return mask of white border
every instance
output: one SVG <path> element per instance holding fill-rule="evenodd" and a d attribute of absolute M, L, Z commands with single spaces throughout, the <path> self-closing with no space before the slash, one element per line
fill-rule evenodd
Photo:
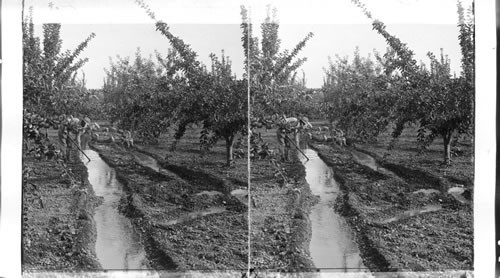
<path fill-rule="evenodd" d="M 21 277 L 21 156 L 22 128 L 21 124 L 22 114 L 22 69 L 21 8 L 21 1 L 11 0 L 4 0 L 2 4 L 1 18 L 2 22 L 2 108 L 1 177 L 0 238 L 0 277 Z M 496 155 L 495 110 L 496 101 L 495 86 L 496 74 L 495 5 L 494 1 L 488 1 L 476 0 L 476 7 L 476 129 L 475 153 L 476 161 L 475 170 L 474 223 L 475 240 L 474 244 L 475 252 L 474 257 L 475 277 L 494 277 L 495 267 L 494 203 Z"/>
<path fill-rule="evenodd" d="M 488 1 L 476 0 L 476 7 L 476 110 L 475 163 L 474 198 L 474 259 L 475 277 L 495 277 L 495 220 L 494 216 L 496 153 L 496 130 L 495 126 L 496 120 L 496 94 L 495 90 L 496 78 L 496 42 L 495 1 Z"/>
<path fill-rule="evenodd" d="M 1 18 L 2 22 L 2 86 L 2 111 L 1 172 L 1 205 L 0 228 L 0 276 L 11 277 L 21 276 L 21 201 L 22 163 L 21 158 L 22 124 L 22 42 L 21 19 L 21 1 L 7 0 L 2 2 Z"/>

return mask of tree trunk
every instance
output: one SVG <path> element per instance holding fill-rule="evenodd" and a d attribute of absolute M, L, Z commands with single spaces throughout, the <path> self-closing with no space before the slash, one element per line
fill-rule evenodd
<path fill-rule="evenodd" d="M 233 162 L 233 146 L 234 136 L 228 136 L 230 137 L 225 137 L 226 143 L 226 165 L 230 167 Z"/>
<path fill-rule="evenodd" d="M 442 135 L 443 139 L 444 149 L 444 164 L 449 165 L 451 164 L 451 146 L 452 132 L 447 132 Z"/>

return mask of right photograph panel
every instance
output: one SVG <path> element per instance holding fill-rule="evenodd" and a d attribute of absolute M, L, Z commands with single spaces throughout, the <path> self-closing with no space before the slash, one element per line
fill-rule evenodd
<path fill-rule="evenodd" d="M 473 244 L 474 144 L 475 77 L 474 3 L 470 1 L 440 1 L 394 0 L 378 3 L 359 1 L 311 1 L 242 5 L 241 12 L 249 87 L 250 123 L 249 141 L 250 171 L 250 268 L 259 273 L 281 272 L 326 273 L 361 272 L 361 277 L 372 277 L 374 273 L 389 272 L 451 273 L 452 277 L 473 274 Z"/>

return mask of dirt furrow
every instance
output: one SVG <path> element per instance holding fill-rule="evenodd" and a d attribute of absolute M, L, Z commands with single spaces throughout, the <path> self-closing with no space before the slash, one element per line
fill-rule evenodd
<path fill-rule="evenodd" d="M 226 194 L 209 196 L 196 194 L 205 190 L 222 190 L 226 192 L 230 190 L 223 187 L 224 182 L 213 177 L 207 178 L 206 174 L 187 168 L 169 164 L 167 170 L 173 169 L 176 175 L 164 175 L 137 163 L 129 150 L 111 144 L 93 146 L 105 161 L 116 170 L 120 182 L 124 184 L 127 197 L 122 199 L 123 210 L 130 218 L 141 235 L 148 254 L 154 268 L 183 270 L 194 269 L 244 269 L 246 265 L 247 224 L 246 217 L 246 207 L 234 197 Z M 224 207 L 219 213 L 196 213 L 202 211 L 209 210 L 215 207 Z M 183 179 L 178 177 L 189 175 L 190 178 Z M 195 217 L 185 217 L 191 214 Z"/>
<path fill-rule="evenodd" d="M 33 170 L 24 187 L 23 202 L 23 235 L 22 248 L 23 271 L 34 272 L 45 270 L 59 270 L 63 269 L 86 270 L 97 270 L 102 268 L 96 258 L 95 249 L 96 232 L 93 217 L 93 212 L 99 201 L 95 196 L 93 189 L 87 179 L 88 174 L 86 168 L 80 160 L 78 152 L 73 152 L 71 156 L 72 162 L 68 163 L 69 175 L 65 175 L 62 167 L 52 160 L 36 160 L 32 158 L 26 158 L 23 163 L 23 168 Z"/>
<path fill-rule="evenodd" d="M 366 265 L 372 270 L 381 271 L 395 271 L 448 270 L 471 269 L 473 260 L 472 208 L 468 205 L 463 205 L 448 194 L 413 194 L 417 186 L 403 179 L 376 174 L 374 170 L 363 167 L 353 161 L 352 157 L 347 150 L 328 144 L 311 144 L 323 160 L 334 169 L 335 178 L 339 183 L 344 194 L 336 201 L 336 210 L 343 214 L 356 233 L 356 238 Z M 427 213 L 408 213 L 433 205 L 438 205 L 443 209 L 435 210 L 423 210 Z M 397 221 L 383 221 L 401 215 L 409 217 L 399 217 Z"/>

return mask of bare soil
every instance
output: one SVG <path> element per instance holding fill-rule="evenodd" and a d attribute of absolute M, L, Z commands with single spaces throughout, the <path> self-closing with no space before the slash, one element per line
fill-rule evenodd
<path fill-rule="evenodd" d="M 298 158 L 296 153 L 292 152 L 291 160 L 281 164 L 289 182 L 284 182 L 281 177 L 275 175 L 276 168 L 266 159 L 252 161 L 251 168 L 251 194 L 254 205 L 250 210 L 251 226 L 251 265 L 254 269 L 277 271 L 306 271 L 314 267 L 309 252 L 309 244 L 311 236 L 311 225 L 308 216 L 314 200 L 309 187 L 305 179 L 305 170 Z M 260 131 L 264 140 L 268 143 L 272 149 L 277 149 L 277 142 L 275 138 L 275 130 L 267 130 L 261 129 Z"/>
<path fill-rule="evenodd" d="M 251 197 L 230 195 L 234 189 L 248 190 L 247 173 L 248 165 L 245 157 L 235 159 L 235 164 L 230 167 L 225 166 L 225 147 L 222 141 L 208 152 L 200 151 L 198 141 L 199 129 L 193 128 L 178 142 L 176 152 L 168 150 L 173 139 L 169 133 L 161 137 L 158 144 L 141 144 L 131 150 L 114 143 L 92 145 L 107 163 L 117 171 L 117 177 L 125 185 L 126 194 L 122 199 L 121 209 L 132 221 L 146 249 L 151 266 L 157 269 L 180 270 L 201 270 L 246 269 L 248 257 L 248 214 L 250 215 L 251 267 L 262 270 L 297 271 L 311 269 L 313 265 L 308 251 L 311 229 L 308 217 L 314 198 L 305 179 L 304 168 L 294 152 L 291 161 L 281 164 L 287 176 L 287 183 L 275 174 L 275 168 L 266 160 L 254 160 L 251 165 Z M 382 136 L 377 142 L 341 147 L 328 143 L 309 143 L 332 169 L 343 192 L 337 200 L 335 207 L 347 220 L 353 229 L 365 265 L 373 271 L 417 271 L 470 270 L 473 266 L 473 145 L 465 139 L 459 142 L 460 149 L 451 166 L 442 166 L 441 144 L 437 140 L 425 153 L 419 153 L 411 133 L 404 134 L 393 150 L 387 152 L 388 135 Z M 87 171 L 75 150 L 69 165 L 71 178 L 62 175 L 62 170 L 55 162 L 25 158 L 22 167 L 33 169 L 23 194 L 23 270 L 27 272 L 41 270 L 91 270 L 101 268 L 95 257 L 95 229 L 92 216 L 95 207 L 99 202 L 87 180 Z M 371 154 L 386 171 L 377 171 L 356 162 L 352 153 L 356 150 Z M 155 158 L 163 169 L 157 172 L 137 162 L 134 153 L 143 153 Z M 467 191 L 466 202 L 461 202 L 446 192 L 448 188 L 462 185 Z M 219 212 L 186 220 L 185 215 L 213 208 L 223 209 Z M 261 129 L 264 139 L 276 150 L 274 130 L 266 131 Z M 407 213 L 430 205 L 440 208 L 422 213 Z M 422 189 L 436 190 L 428 194 L 415 192 Z M 203 194 L 203 192 L 221 192 L 214 194 Z"/>
<path fill-rule="evenodd" d="M 400 175 L 404 175 L 410 168 L 412 173 L 407 175 L 407 178 L 418 176 L 420 171 L 426 177 L 438 178 L 443 185 L 449 187 L 451 186 L 462 185 L 473 190 L 474 172 L 474 143 L 471 137 L 467 136 L 460 137 L 453 149 L 455 154 L 452 157 L 452 164 L 448 166 L 443 164 L 444 147 L 442 138 L 438 137 L 424 152 L 420 152 L 416 142 L 416 128 L 406 128 L 396 142 L 392 151 L 388 151 L 387 147 L 391 139 L 389 132 L 382 134 L 376 141 L 365 144 L 361 144 L 357 145 L 358 148 L 376 157 L 383 166 Z"/>
<path fill-rule="evenodd" d="M 171 137 L 167 135 L 161 138 L 158 145 L 139 145 L 138 148 L 128 149 L 118 144 L 94 144 L 93 148 L 98 151 L 103 159 L 116 170 L 119 181 L 124 184 L 126 195 L 122 200 L 122 211 L 130 218 L 140 234 L 151 265 L 156 269 L 181 270 L 202 270 L 247 269 L 248 235 L 247 202 L 231 195 L 230 191 L 246 187 L 246 159 L 237 159 L 234 167 L 224 167 L 224 144 L 217 145 L 213 150 L 203 154 L 199 150 L 198 142 L 199 130 L 192 129 L 179 141 L 175 152 L 168 151 Z M 138 163 L 132 154 L 141 152 L 155 158 L 163 169 L 157 172 Z M 222 212 L 188 219 L 186 215 L 211 209 L 212 208 L 222 209 Z M 203 194 L 204 191 L 217 191 L 221 194 Z M 179 223 L 173 223 L 176 219 Z"/>
<path fill-rule="evenodd" d="M 472 202 L 473 188 L 472 177 L 473 165 L 471 144 L 462 143 L 462 156 L 456 157 L 451 166 L 441 166 L 442 156 L 437 149 L 440 145 L 438 140 L 432 145 L 429 152 L 418 154 L 418 149 L 414 148 L 415 141 L 408 132 L 390 153 L 385 155 L 387 148 L 383 141 L 388 142 L 388 136 L 377 143 L 366 144 L 353 147 L 339 147 L 330 143 L 311 143 L 312 147 L 318 151 L 322 159 L 334 169 L 335 177 L 344 193 L 336 202 L 336 209 L 344 215 L 356 233 L 356 238 L 366 265 L 373 271 L 418 271 L 471 270 L 473 266 L 473 207 Z M 356 149 L 370 154 L 375 157 L 379 165 L 390 171 L 377 171 L 355 162 L 351 152 Z M 461 185 L 469 192 L 465 202 L 461 202 L 446 192 L 449 188 Z M 427 206 L 439 207 L 435 210 L 429 210 L 424 213 L 410 213 Z M 435 189 L 434 193 L 427 194 L 414 192 L 421 189 Z"/>
<path fill-rule="evenodd" d="M 68 163 L 69 176 L 64 176 L 63 168 L 53 160 L 37 160 L 31 157 L 26 157 L 23 162 L 23 169 L 31 171 L 23 190 L 23 208 L 22 263 L 23 271 L 29 272 L 47 270 L 94 270 L 102 268 L 95 257 L 95 224 L 93 220 L 93 213 L 98 201 L 95 197 L 92 187 L 88 182 L 86 168 L 79 159 L 79 155 L 76 151 L 71 154 L 72 162 Z M 50 138 L 55 141 L 56 133 L 52 132 Z"/>

